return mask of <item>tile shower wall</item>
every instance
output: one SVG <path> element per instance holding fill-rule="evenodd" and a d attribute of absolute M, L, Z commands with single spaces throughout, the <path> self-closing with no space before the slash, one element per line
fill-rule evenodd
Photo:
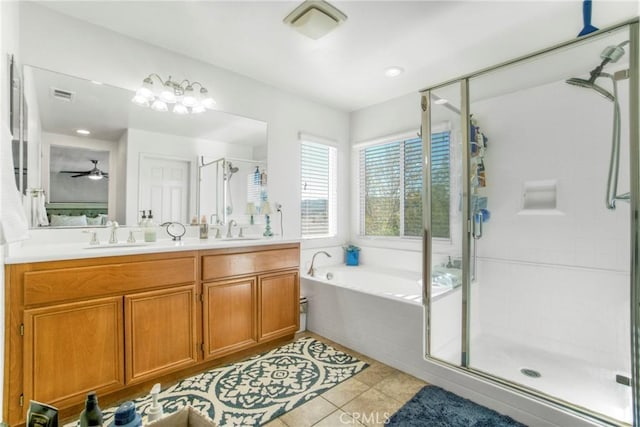
<path fill-rule="evenodd" d="M 490 221 L 484 226 L 484 235 L 478 244 L 480 297 L 473 306 L 480 321 L 472 326 L 477 333 L 496 335 L 514 342 L 621 368 L 628 366 L 629 272 L 629 206 L 621 201 L 616 211 L 605 209 L 605 192 L 611 143 L 612 104 L 592 91 L 557 82 L 474 103 L 471 107 L 490 139 L 486 159 Z M 524 183 L 541 180 L 557 180 L 557 212 L 526 214 L 522 211 Z M 627 117 L 623 116 L 619 194 L 628 191 L 628 130 L 624 129 Z M 627 82 L 620 82 L 621 106 L 626 104 Z"/>

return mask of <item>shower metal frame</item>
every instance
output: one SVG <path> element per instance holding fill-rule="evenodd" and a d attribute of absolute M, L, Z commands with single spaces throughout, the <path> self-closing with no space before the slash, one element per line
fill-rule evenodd
<path fill-rule="evenodd" d="M 640 18 L 636 17 L 581 37 L 498 64 L 421 90 L 421 130 L 425 167 L 423 171 L 423 273 L 423 304 L 425 311 L 424 347 L 425 359 L 437 364 L 494 384 L 507 387 L 519 394 L 536 399 L 573 414 L 611 425 L 626 425 L 604 415 L 587 410 L 571 403 L 502 378 L 473 368 L 469 366 L 470 336 L 469 331 L 471 276 L 471 228 L 472 224 L 469 175 L 470 167 L 469 151 L 464 144 L 462 152 L 463 177 L 462 182 L 462 304 L 461 363 L 458 365 L 431 355 L 431 269 L 432 236 L 430 231 L 431 217 L 431 168 L 430 164 L 432 92 L 455 83 L 460 83 L 462 141 L 468 141 L 470 136 L 469 97 L 469 79 L 574 45 L 579 44 L 607 33 L 627 27 L 629 32 L 629 95 L 630 121 L 629 125 L 630 197 L 630 287 L 630 322 L 631 378 L 633 414 L 633 426 L 640 426 L 640 75 Z"/>
<path fill-rule="evenodd" d="M 197 171 L 196 188 L 196 213 L 198 222 L 203 214 L 200 210 L 200 199 L 202 187 L 202 169 L 215 164 L 216 166 L 216 189 L 219 185 L 219 181 L 222 167 L 222 174 L 225 174 L 229 164 L 233 161 L 257 165 L 264 167 L 266 167 L 266 161 L 227 157 L 223 157 L 204 163 L 204 156 L 201 156 Z M 226 186 L 224 184 L 225 179 L 223 177 L 222 194 L 222 209 L 220 209 L 220 200 L 216 194 L 216 220 L 221 224 L 211 224 L 214 225 L 221 225 L 226 223 L 227 214 L 226 213 L 226 208 L 228 195 Z"/>

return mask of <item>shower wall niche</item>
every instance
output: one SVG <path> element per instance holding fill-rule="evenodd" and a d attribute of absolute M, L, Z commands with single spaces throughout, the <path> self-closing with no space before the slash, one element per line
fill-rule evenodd
<path fill-rule="evenodd" d="M 614 424 L 632 424 L 637 407 L 628 381 L 633 377 L 631 332 L 637 330 L 630 290 L 637 296 L 638 277 L 632 276 L 632 262 L 639 248 L 633 238 L 639 226 L 631 214 L 637 207 L 638 169 L 638 23 L 634 21 L 461 79 L 459 95 L 442 96 L 449 84 L 425 90 L 422 95 L 432 100 L 444 98 L 460 112 L 461 129 L 469 128 L 471 116 L 489 137 L 484 159 L 489 217 L 484 221 L 481 237 L 475 239 L 471 144 L 462 143 L 463 155 L 458 167 L 452 162 L 452 173 L 460 166 L 462 185 L 451 191 L 451 206 L 460 212 L 460 242 L 453 244 L 462 248 L 463 284 L 459 301 L 462 318 L 449 333 L 449 340 L 458 344 L 457 352 L 439 353 L 436 343 L 446 341 L 440 332 L 443 319 L 427 305 L 427 337 L 432 345 L 426 357 L 457 366 L 465 371 L 527 393 L 533 398 L 551 401 L 577 413 Z M 428 127 L 437 123 L 443 103 L 430 102 L 422 117 Z M 427 267 L 437 265 L 442 256 L 440 244 L 431 238 Z M 630 200 L 616 199 L 616 209 L 610 209 L 612 177 L 618 176 L 617 195 L 631 194 Z M 619 147 L 616 143 L 616 103 L 619 107 Z M 615 49 L 615 61 L 604 58 Z M 463 132 L 463 139 L 471 140 L 471 132 Z M 614 169 L 619 150 L 619 168 Z M 430 206 L 431 217 L 438 213 Z"/>

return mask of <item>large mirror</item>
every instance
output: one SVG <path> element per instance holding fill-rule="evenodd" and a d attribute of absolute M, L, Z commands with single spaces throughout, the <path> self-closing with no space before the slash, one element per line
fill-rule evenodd
<path fill-rule="evenodd" d="M 170 112 L 160 112 L 132 103 L 133 91 L 28 65 L 24 69 L 24 99 L 27 106 L 28 170 L 27 208 L 32 227 L 75 226 L 100 226 L 112 219 L 127 225 L 138 225 L 143 210 L 153 210 L 154 222 L 177 221 L 189 224 L 194 218 L 219 216 L 223 220 L 233 217 L 239 222 L 249 222 L 245 207 L 255 198 L 247 181 L 256 168 L 266 173 L 267 123 L 215 110 L 208 110 L 199 114 L 180 115 Z M 202 171 L 201 166 L 225 158 L 238 178 L 231 179 L 228 170 L 226 179 Z"/>

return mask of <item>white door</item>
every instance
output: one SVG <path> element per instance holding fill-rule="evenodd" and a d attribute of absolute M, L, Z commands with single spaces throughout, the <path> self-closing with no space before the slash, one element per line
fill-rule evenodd
<path fill-rule="evenodd" d="M 148 155 L 141 155 L 140 162 L 139 180 L 140 184 L 139 211 L 152 209 L 154 220 L 157 224 L 169 221 L 178 221 L 184 224 L 188 223 L 189 190 L 190 186 L 190 162 L 185 160 L 159 157 Z"/>

